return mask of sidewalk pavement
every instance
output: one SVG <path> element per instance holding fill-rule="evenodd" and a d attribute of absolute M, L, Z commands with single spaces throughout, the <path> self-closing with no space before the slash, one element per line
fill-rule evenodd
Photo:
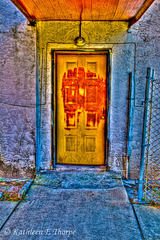
<path fill-rule="evenodd" d="M 142 205 L 134 204 L 133 206 L 135 210 L 136 215 L 138 219 L 138 221 L 142 230 L 143 234 L 145 240 L 160 240 L 160 205 L 159 207 L 153 206 Z"/>
<path fill-rule="evenodd" d="M 80 240 L 139 240 L 143 239 L 150 240 L 160 240 L 160 230 L 159 226 L 160 218 L 160 208 L 156 208 L 137 205 L 132 206 L 130 203 L 120 175 L 119 173 L 102 171 L 92 171 L 85 170 L 81 171 L 51 171 L 38 174 L 32 186 L 24 200 L 19 203 L 7 202 L 0 202 L 0 222 L 1 226 L 6 221 L 0 233 L 0 239 L 9 240 L 31 240 L 55 240 L 67 239 Z M 7 216 L 8 216 L 13 212 L 6 222 Z M 134 213 L 134 208 L 136 213 Z"/>

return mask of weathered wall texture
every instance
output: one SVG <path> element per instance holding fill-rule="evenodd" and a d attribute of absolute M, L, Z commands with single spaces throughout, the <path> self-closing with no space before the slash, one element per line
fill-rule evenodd
<path fill-rule="evenodd" d="M 35 168 L 35 143 L 36 115 L 35 111 L 36 107 L 36 88 L 35 65 L 35 45 L 36 40 L 35 29 L 27 25 L 27 20 L 11 2 L 7 0 L 2 0 L 0 3 L 0 90 L 0 130 L 1 128 L 0 139 L 1 144 L 0 149 L 0 176 L 7 176 L 14 177 L 18 176 L 25 177 L 30 177 L 34 174 Z"/>
<path fill-rule="evenodd" d="M 134 121 L 133 130 L 132 153 L 131 169 L 139 169 L 139 165 L 140 161 L 139 161 L 141 153 L 142 127 L 143 115 L 143 104 L 145 92 L 145 76 L 147 75 L 146 70 L 148 66 L 155 70 L 155 79 L 160 79 L 160 13 L 159 15 L 160 9 L 160 1 L 156 0 L 147 11 L 143 16 L 136 24 L 132 26 L 131 31 L 128 35 L 128 41 L 134 41 L 136 44 L 136 53 L 135 60 L 136 64 L 135 69 L 136 67 L 135 76 L 135 97 L 136 95 L 135 103 L 136 107 L 135 108 Z M 132 172 L 131 176 L 133 177 L 134 175 Z"/>
<path fill-rule="evenodd" d="M 51 50 L 75 50 L 79 49 L 74 45 L 74 40 L 79 34 L 79 22 L 37 22 L 36 27 L 36 37 L 34 28 L 27 25 L 26 21 L 22 15 L 15 7 L 7 8 L 7 0 L 3 0 L 0 5 L 3 24 L 0 25 L 1 37 L 1 69 L 2 102 L 30 106 L 25 108 L 4 104 L 0 104 L 2 111 L 2 146 L 1 155 L 3 163 L 10 165 L 21 171 L 29 169 L 33 170 L 35 165 L 35 98 L 36 94 L 35 83 L 35 50 L 37 46 L 37 91 L 42 89 L 42 99 L 40 91 L 39 92 L 37 104 L 42 103 L 42 108 L 38 107 L 37 135 L 39 140 L 39 146 L 37 149 L 37 158 L 42 161 L 40 165 L 42 169 L 50 169 L 51 157 L 51 82 L 52 78 L 51 55 Z M 160 15 L 159 17 L 160 3 L 156 0 L 139 21 L 128 30 L 128 24 L 124 22 L 82 22 L 82 36 L 86 39 L 86 44 L 82 49 L 112 49 L 111 96 L 111 111 L 110 134 L 110 159 L 109 161 L 110 169 L 120 171 L 125 175 L 125 165 L 127 130 L 127 123 L 128 85 L 129 73 L 132 72 L 135 80 L 135 108 L 132 145 L 131 178 L 138 178 L 139 172 L 141 149 L 143 117 L 143 108 L 142 101 L 144 100 L 145 88 L 145 79 L 148 66 L 155 69 L 155 77 L 158 78 L 160 74 L 159 46 L 160 28 Z M 37 45 L 34 45 L 37 37 Z M 42 122 L 40 121 L 41 117 L 42 112 Z M 4 14 L 6 17 L 4 21 Z"/>

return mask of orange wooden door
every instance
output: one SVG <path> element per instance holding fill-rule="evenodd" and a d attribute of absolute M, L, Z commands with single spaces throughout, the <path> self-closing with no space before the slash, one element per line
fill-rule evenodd
<path fill-rule="evenodd" d="M 105 143 L 106 101 L 106 55 L 88 54 L 58 54 L 57 57 L 57 163 L 62 164 L 91 165 L 104 165 L 105 153 Z"/>

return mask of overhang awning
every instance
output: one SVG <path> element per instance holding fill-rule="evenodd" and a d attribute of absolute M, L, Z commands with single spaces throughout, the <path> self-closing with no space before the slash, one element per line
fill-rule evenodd
<path fill-rule="evenodd" d="M 35 20 L 46 21 L 78 21 L 80 18 L 81 11 L 82 13 L 82 21 L 128 21 L 132 24 L 139 20 L 139 19 L 155 0 L 11 0 L 17 7 L 27 18 L 30 22 Z"/>

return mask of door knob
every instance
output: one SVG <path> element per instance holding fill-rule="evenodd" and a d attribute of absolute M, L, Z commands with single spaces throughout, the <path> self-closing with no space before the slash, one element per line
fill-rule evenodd
<path fill-rule="evenodd" d="M 103 108 L 103 112 L 102 119 L 105 119 L 104 113 L 105 111 L 104 110 L 104 106 Z"/>

